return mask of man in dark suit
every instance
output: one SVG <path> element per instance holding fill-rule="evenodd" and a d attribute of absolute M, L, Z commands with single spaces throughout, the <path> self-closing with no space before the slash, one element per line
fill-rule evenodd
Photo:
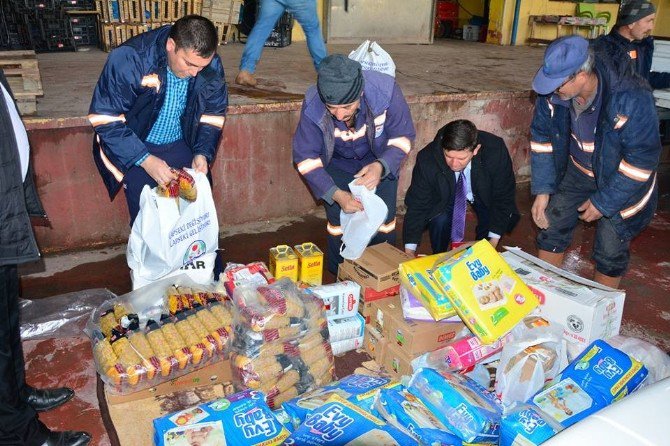
<path fill-rule="evenodd" d="M 449 123 L 439 130 L 434 140 L 418 153 L 412 176 L 412 180 L 405 199 L 407 210 L 404 221 L 404 234 L 405 252 L 414 255 L 423 232 L 428 226 L 433 253 L 448 251 L 451 242 L 463 241 L 467 202 L 471 204 L 477 217 L 476 240 L 487 238 L 496 247 L 502 234 L 511 230 L 520 218 L 515 201 L 515 179 L 508 150 L 502 139 L 488 132 L 478 131 L 474 124 L 467 120 L 457 120 Z"/>
<path fill-rule="evenodd" d="M 69 388 L 47 389 L 36 389 L 26 384 L 19 321 L 19 279 L 17 265 L 38 260 L 40 255 L 31 226 L 30 217 L 46 217 L 36 190 L 29 161 L 29 144 L 26 131 L 21 120 L 4 72 L 0 69 L 0 197 L 2 204 L 0 208 L 0 445 L 45 446 L 83 446 L 89 443 L 91 437 L 87 433 L 70 431 L 62 432 L 49 431 L 39 420 L 37 413 L 55 408 L 65 403 L 75 395 Z"/>

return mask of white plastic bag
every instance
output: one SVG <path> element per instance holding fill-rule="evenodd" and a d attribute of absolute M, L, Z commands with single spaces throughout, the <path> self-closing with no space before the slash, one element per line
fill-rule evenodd
<path fill-rule="evenodd" d="M 606 342 L 613 347 L 618 349 L 631 356 L 637 360 L 643 363 L 649 372 L 647 379 L 639 387 L 645 387 L 662 380 L 670 376 L 670 356 L 656 346 L 638 338 L 617 335 L 607 339 Z"/>
<path fill-rule="evenodd" d="M 362 203 L 364 210 L 348 214 L 342 211 L 340 214 L 340 221 L 343 232 L 340 253 L 344 259 L 354 260 L 360 257 L 370 241 L 384 222 L 388 213 L 388 208 L 382 199 L 375 194 L 374 190 L 369 190 L 364 186 L 355 184 L 356 179 L 349 183 L 349 188 L 353 196 Z"/>
<path fill-rule="evenodd" d="M 541 389 L 547 381 L 553 379 L 567 364 L 567 347 L 562 337 L 562 328 L 557 325 L 552 326 L 538 318 L 526 318 L 512 332 L 513 340 L 506 342 L 502 350 L 496 377 L 495 390 L 502 403 L 507 406 L 513 403 L 526 401 Z M 531 321 L 542 321 L 538 324 L 535 322 L 527 323 Z"/>
<path fill-rule="evenodd" d="M 215 252 L 218 247 L 218 236 L 219 226 L 215 207 L 210 186 L 205 174 L 187 169 L 194 179 L 197 190 L 197 199 L 191 203 L 185 200 L 157 196 L 154 190 L 147 185 L 142 191 L 140 198 L 140 210 L 132 228 L 127 249 L 127 262 L 135 277 L 148 281 L 153 281 L 161 278 L 206 254 Z"/>
<path fill-rule="evenodd" d="M 366 40 L 355 50 L 350 53 L 348 57 L 353 60 L 358 61 L 362 66 L 363 70 L 383 72 L 395 78 L 395 72 L 396 66 L 391 57 L 380 45 L 373 41 Z"/>

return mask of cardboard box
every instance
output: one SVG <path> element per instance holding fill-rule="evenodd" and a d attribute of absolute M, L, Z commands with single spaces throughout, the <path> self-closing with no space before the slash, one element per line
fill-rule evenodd
<path fill-rule="evenodd" d="M 188 390 L 202 386 L 216 384 L 232 385 L 232 372 L 229 360 L 224 360 L 209 365 L 202 368 L 168 381 L 161 383 L 154 387 L 145 389 L 132 393 L 123 395 L 110 392 L 106 387 L 105 389 L 106 397 L 108 404 L 118 404 L 172 393 L 177 391 Z"/>
<path fill-rule="evenodd" d="M 389 345 L 393 344 L 403 351 L 409 356 L 421 354 L 442 347 L 454 339 L 464 326 L 462 322 L 443 322 L 427 321 L 405 320 L 403 314 L 399 297 L 381 300 L 373 303 L 373 319 L 371 323 L 387 340 Z"/>
<path fill-rule="evenodd" d="M 364 341 L 364 347 L 367 353 L 375 360 L 379 363 L 383 357 L 387 341 L 377 329 L 371 325 L 367 325 L 365 328 Z"/>
<path fill-rule="evenodd" d="M 391 375 L 397 379 L 404 375 L 411 375 L 413 372 L 411 362 L 417 355 L 413 357 L 409 355 L 400 347 L 396 344 L 389 342 L 385 347 L 384 354 L 381 361 L 377 360 L 378 363 L 386 369 Z"/>
<path fill-rule="evenodd" d="M 395 296 L 397 296 L 399 292 L 399 285 L 395 285 L 393 286 L 381 291 L 377 291 L 370 287 L 361 286 L 361 294 L 358 309 L 359 313 L 365 318 L 365 323 L 370 324 L 371 309 L 372 303 L 378 300 Z M 350 280 L 355 281 L 356 274 L 354 270 L 354 266 L 350 263 L 345 262 L 339 265 L 337 281 L 341 281 Z"/>
<path fill-rule="evenodd" d="M 413 257 L 398 249 L 388 243 L 383 243 L 367 247 L 361 257 L 356 260 L 346 260 L 343 262 L 351 265 L 354 277 L 351 279 L 360 284 L 362 288 L 369 287 L 376 291 L 381 291 L 394 286 L 399 285 L 399 278 L 398 267 L 400 263 L 412 259 Z"/>
<path fill-rule="evenodd" d="M 546 320 L 563 325 L 565 339 L 579 347 L 579 352 L 597 339 L 605 339 L 618 334 L 620 329 L 626 292 L 606 287 L 551 265 L 517 248 L 504 247 L 509 250 L 501 255 L 536 295 L 540 301 L 539 312 Z"/>

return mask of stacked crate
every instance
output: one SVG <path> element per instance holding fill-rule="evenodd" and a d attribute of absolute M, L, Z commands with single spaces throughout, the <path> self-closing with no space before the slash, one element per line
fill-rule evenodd
<path fill-rule="evenodd" d="M 0 36 L 0 43 L 4 49 L 30 49 L 38 52 L 70 50 L 77 50 L 64 0 L 1 0 L 0 5 Z"/>
<path fill-rule="evenodd" d="M 126 40 L 140 33 L 167 25 L 186 15 L 193 14 L 200 14 L 202 9 L 202 0 L 95 0 L 96 8 L 100 15 L 101 25 L 101 45 L 104 51 L 108 51 L 119 46 Z"/>
<path fill-rule="evenodd" d="M 242 5 L 242 0 L 203 0 L 202 7 L 202 15 L 208 18 L 213 22 L 217 29 L 219 39 L 219 43 L 226 43 L 233 38 L 236 27 L 234 26 L 239 23 L 240 13 Z"/>
<path fill-rule="evenodd" d="M 22 51 L 0 51 L 0 69 L 2 69 L 13 92 L 21 115 L 31 115 L 36 113 L 37 109 L 37 103 L 36 98 L 43 95 L 43 91 L 37 58 L 35 52 L 31 50 L 26 50 Z"/>

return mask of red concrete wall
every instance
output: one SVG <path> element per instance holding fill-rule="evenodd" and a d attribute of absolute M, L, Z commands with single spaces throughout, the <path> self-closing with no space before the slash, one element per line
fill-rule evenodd
<path fill-rule="evenodd" d="M 303 215 L 317 205 L 291 162 L 291 146 L 292 134 L 297 125 L 300 104 L 296 102 L 261 106 L 243 106 L 231 107 L 216 161 L 213 165 L 214 194 L 221 227 L 230 225 L 282 217 Z M 123 191 L 111 203 L 93 162 L 91 154 L 92 129 L 84 118 L 50 120 L 32 120 L 27 122 L 39 190 L 52 226 L 35 228 L 39 244 L 43 251 L 58 251 L 126 242 L 129 233 L 128 218 Z M 409 185 L 416 152 L 432 139 L 438 129 L 451 120 L 460 118 L 471 119 L 479 128 L 498 134 L 506 140 L 518 176 L 528 175 L 528 139 L 532 108 L 530 94 L 500 93 L 496 94 L 442 95 L 408 99 L 417 131 L 416 145 L 402 167 L 399 195 L 402 199 Z"/>

